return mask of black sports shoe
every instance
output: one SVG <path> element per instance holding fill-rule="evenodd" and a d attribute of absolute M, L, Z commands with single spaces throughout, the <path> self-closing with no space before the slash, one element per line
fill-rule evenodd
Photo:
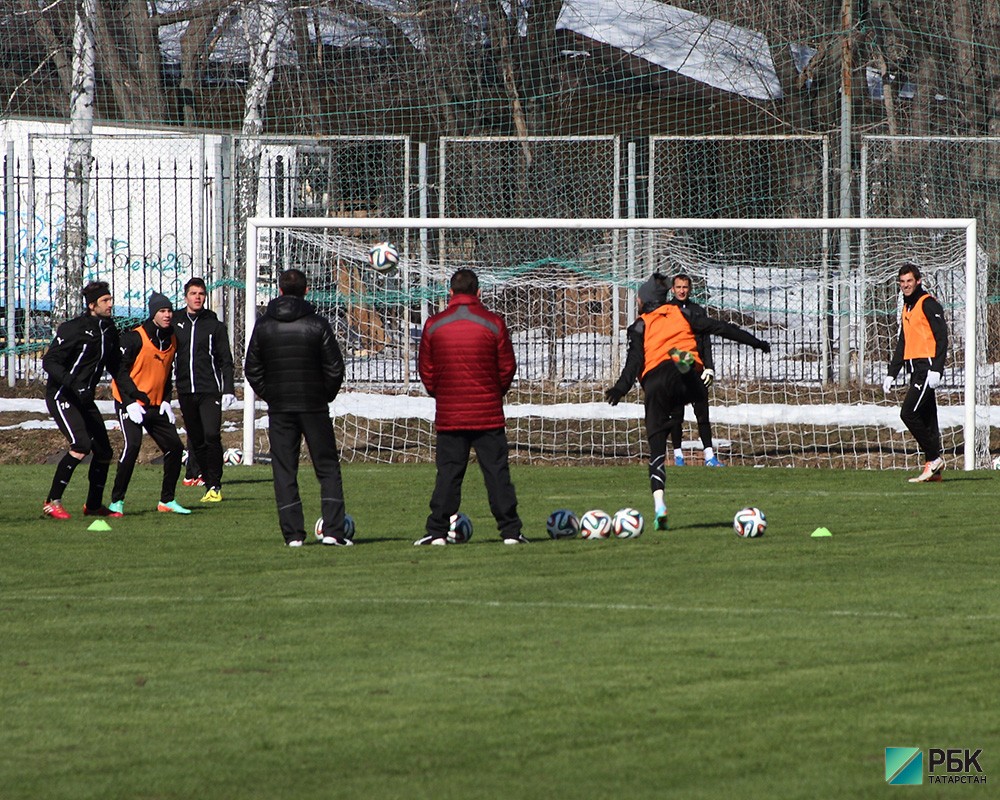
<path fill-rule="evenodd" d="M 414 542 L 414 546 L 430 545 L 441 546 L 447 545 L 447 540 L 445 536 L 441 535 L 428 534 Z"/>
<path fill-rule="evenodd" d="M 518 534 L 515 536 L 502 538 L 505 545 L 509 545 L 528 544 L 529 542 L 522 534 Z"/>

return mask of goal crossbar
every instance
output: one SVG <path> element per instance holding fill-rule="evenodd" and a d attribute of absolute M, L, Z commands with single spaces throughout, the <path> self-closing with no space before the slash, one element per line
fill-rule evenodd
<path fill-rule="evenodd" d="M 977 270 L 977 220 L 973 218 L 741 218 L 696 219 L 692 218 L 444 218 L 420 217 L 399 218 L 373 217 L 254 217 L 247 220 L 246 237 L 246 278 L 245 327 L 247 342 L 256 322 L 258 259 L 257 237 L 260 230 L 277 228 L 330 229 L 346 228 L 368 230 L 390 229 L 427 230 L 484 229 L 502 230 L 521 229 L 548 230 L 716 230 L 731 229 L 754 230 L 901 230 L 912 229 L 965 231 L 965 365 L 977 364 L 976 310 Z M 965 373 L 964 398 L 964 441 L 963 464 L 965 471 L 975 468 L 976 368 L 966 368 Z M 251 386 L 244 385 L 243 449 L 247 463 L 253 463 L 255 397 Z"/>

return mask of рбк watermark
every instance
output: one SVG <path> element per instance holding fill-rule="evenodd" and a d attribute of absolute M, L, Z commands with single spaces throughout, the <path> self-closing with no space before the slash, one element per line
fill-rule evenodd
<path fill-rule="evenodd" d="M 979 761 L 983 749 L 951 748 L 928 748 L 927 753 L 927 782 L 937 784 L 987 784 L 987 778 Z M 885 752 L 885 782 L 891 785 L 921 785 L 924 781 L 924 752 L 918 747 L 886 747 Z"/>

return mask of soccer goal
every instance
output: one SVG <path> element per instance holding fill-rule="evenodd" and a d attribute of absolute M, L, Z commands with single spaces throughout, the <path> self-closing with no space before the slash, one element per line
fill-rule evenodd
<path fill-rule="evenodd" d="M 286 268 L 303 269 L 310 281 L 309 300 L 332 322 L 347 362 L 347 380 L 332 409 L 344 461 L 433 461 L 433 403 L 420 386 L 416 363 L 422 322 L 447 303 L 449 277 L 458 267 L 471 267 L 479 274 L 483 302 L 506 317 L 520 366 L 506 406 L 513 460 L 522 463 L 621 463 L 645 458 L 642 402 L 638 387 L 616 408 L 605 404 L 602 392 L 616 380 L 624 358 L 626 329 L 636 316 L 635 289 L 653 271 L 692 277 L 694 298 L 712 316 L 736 323 L 773 345 L 768 356 L 719 339 L 713 341 L 717 380 L 710 393 L 715 450 L 730 465 L 856 468 L 916 468 L 923 459 L 898 417 L 904 386 L 886 398 L 880 386 L 897 337 L 900 303 L 896 271 L 905 260 L 919 264 L 925 287 L 940 300 L 948 316 L 951 349 L 938 399 L 945 451 L 967 470 L 989 465 L 989 386 L 985 256 L 977 248 L 975 219 L 661 219 L 351 218 L 252 218 L 247 222 L 246 289 L 243 352 L 258 313 L 277 292 L 277 276 Z M 247 459 L 268 451 L 265 410 L 247 386 L 242 438 Z M 370 246 L 388 239 L 401 253 L 398 273 L 382 276 L 367 264 Z M 702 448 L 688 407 L 682 443 L 696 465 Z"/>

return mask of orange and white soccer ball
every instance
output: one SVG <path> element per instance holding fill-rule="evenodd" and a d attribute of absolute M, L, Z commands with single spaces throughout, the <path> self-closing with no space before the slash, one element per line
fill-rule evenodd
<path fill-rule="evenodd" d="M 580 519 L 580 533 L 582 538 L 590 540 L 601 539 L 606 539 L 611 535 L 612 529 L 612 517 L 605 511 L 598 509 L 593 509 L 585 513 Z"/>
<path fill-rule="evenodd" d="M 399 257 L 397 249 L 390 243 L 385 241 L 375 244 L 369 251 L 368 257 L 370 265 L 379 273 L 386 274 L 393 272 L 398 267 Z"/>
<path fill-rule="evenodd" d="M 745 507 L 736 514 L 733 521 L 733 527 L 736 534 L 742 538 L 756 538 L 763 535 L 767 526 L 767 522 L 764 514 L 758 507 Z"/>
<path fill-rule="evenodd" d="M 637 510 L 633 508 L 623 508 L 616 512 L 612 519 L 612 531 L 615 536 L 620 539 L 626 539 L 637 538 L 642 534 L 644 527 L 644 520 L 642 514 Z"/>

